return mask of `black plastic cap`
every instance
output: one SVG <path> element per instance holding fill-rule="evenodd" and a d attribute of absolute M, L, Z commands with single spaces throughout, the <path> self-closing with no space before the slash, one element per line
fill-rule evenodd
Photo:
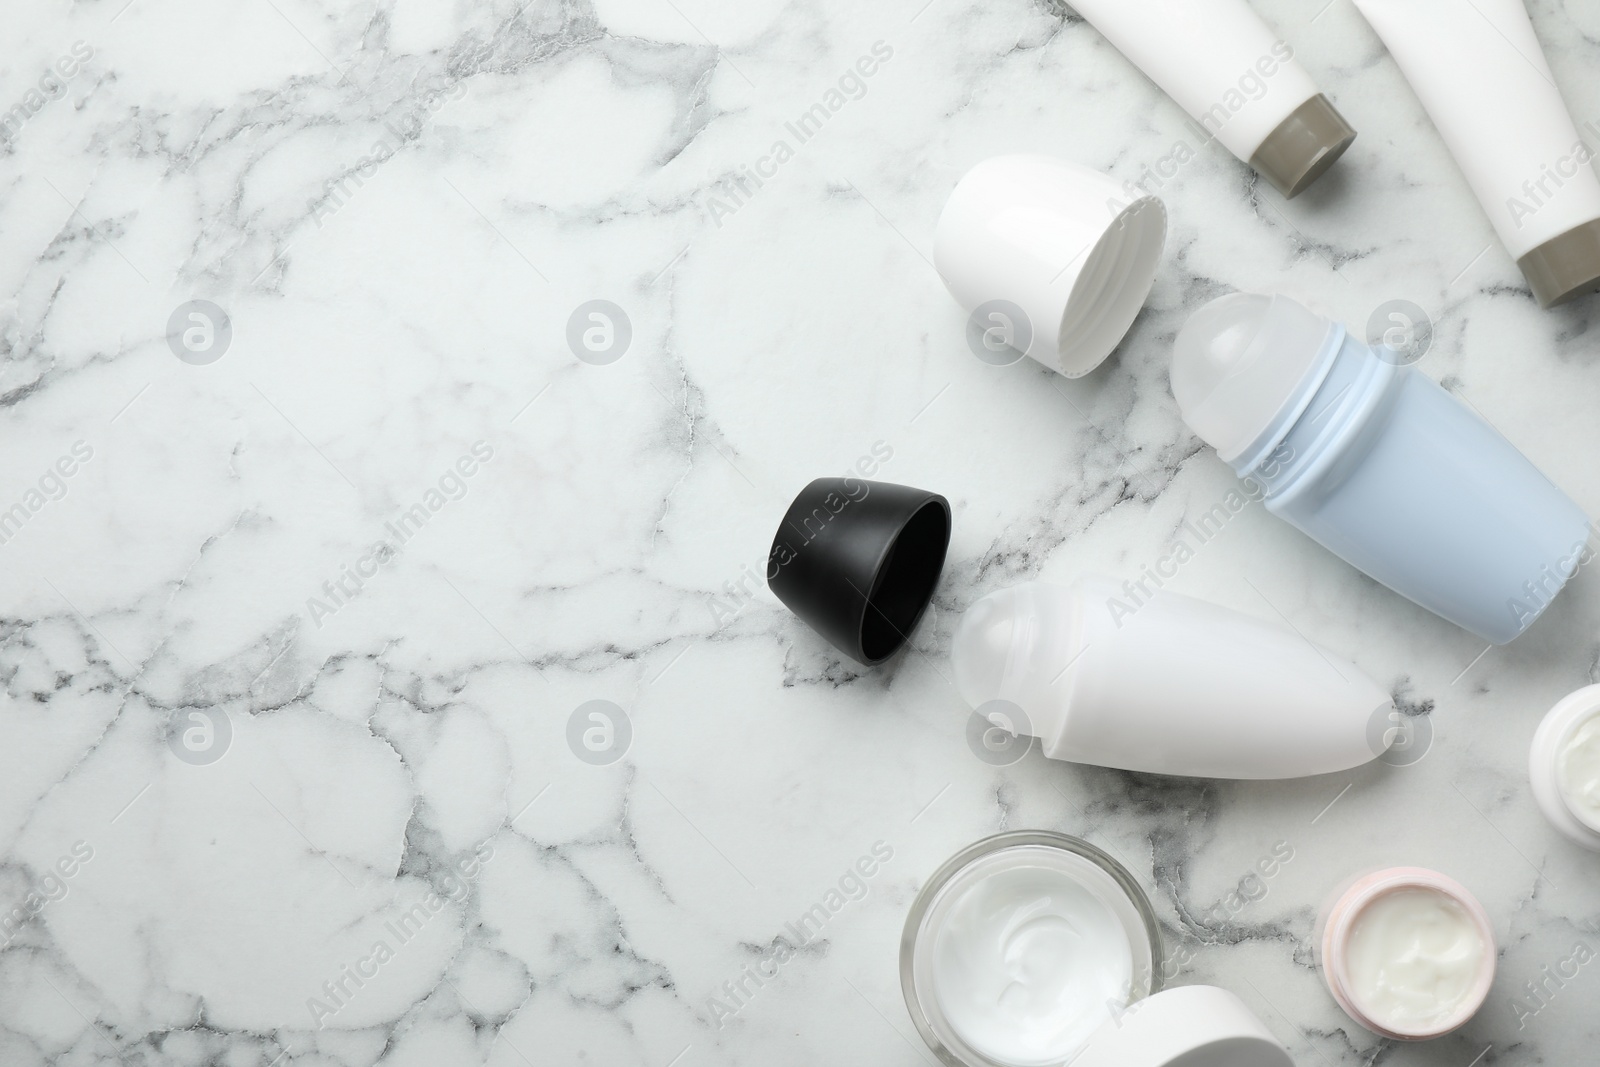
<path fill-rule="evenodd" d="M 885 661 L 905 643 L 931 601 L 947 552 L 951 529 L 951 508 L 944 496 L 909 487 L 854 478 L 820 478 L 807 485 L 794 500 L 775 536 L 768 564 L 768 587 L 794 613 L 838 649 L 868 667 Z"/>

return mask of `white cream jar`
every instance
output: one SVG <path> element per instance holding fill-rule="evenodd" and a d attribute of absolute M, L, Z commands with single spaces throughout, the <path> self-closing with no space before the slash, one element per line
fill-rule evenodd
<path fill-rule="evenodd" d="M 1536 732 L 1530 752 L 1530 778 L 1536 802 L 1548 820 L 1569 839 L 1589 849 L 1600 852 L 1600 684 L 1579 689 L 1558 703 L 1546 716 Z"/>
<path fill-rule="evenodd" d="M 1325 981 L 1338 1004 L 1360 1025 L 1382 1036 L 1411 1041 L 1439 1037 L 1463 1026 L 1483 1004 L 1495 975 L 1497 951 L 1487 914 L 1469 891 L 1449 877 L 1423 868 L 1392 868 L 1359 878 L 1340 896 L 1323 921 L 1319 959 Z"/>
<path fill-rule="evenodd" d="M 1149 900 L 1129 871 L 1106 853 L 1081 839 L 1043 831 L 1017 831 L 983 839 L 958 853 L 932 874 L 914 901 L 904 929 L 900 957 L 902 988 L 914 1025 L 942 1062 L 953 1067 L 1042 1067 L 1070 1062 L 1076 1067 L 1159 1067 L 1180 1062 L 1187 1067 L 1293 1067 L 1284 1049 L 1240 1000 L 1222 989 L 1199 985 L 1161 992 L 1162 940 Z"/>

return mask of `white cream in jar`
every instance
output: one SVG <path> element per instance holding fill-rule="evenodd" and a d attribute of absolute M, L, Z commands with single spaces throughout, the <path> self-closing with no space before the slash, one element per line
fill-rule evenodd
<path fill-rule="evenodd" d="M 1587 718 L 1579 722 L 1560 746 L 1557 757 L 1557 768 L 1560 791 L 1568 807 L 1578 819 L 1591 828 L 1600 828 L 1600 712 L 1591 712 Z"/>
<path fill-rule="evenodd" d="M 1367 1016 L 1385 1028 L 1397 1031 L 1421 1031 L 1431 1029 L 1456 1015 L 1471 995 L 1484 966 L 1484 944 L 1473 919 L 1459 902 L 1431 887 L 1410 887 L 1390 891 L 1369 902 L 1353 921 L 1346 950 L 1351 995 Z"/>
<path fill-rule="evenodd" d="M 1558 702 L 1542 721 L 1535 734 L 1529 756 L 1530 781 L 1535 800 L 1548 821 L 1569 839 L 1591 850 L 1600 851 L 1600 685 L 1591 685 L 1578 690 Z"/>
<path fill-rule="evenodd" d="M 1378 1034 L 1406 1041 L 1436 1038 L 1462 1026 L 1482 1005 L 1494 977 L 1496 959 L 1494 938 L 1486 913 L 1469 891 L 1447 876 L 1421 868 L 1394 868 L 1363 877 L 1344 892 L 1325 919 L 1321 941 L 1321 963 L 1326 981 L 1336 1000 L 1355 1021 Z"/>
<path fill-rule="evenodd" d="M 1112 909 L 1101 896 L 1078 880 L 1077 872 L 1047 849 L 1021 852 L 965 888 L 952 903 L 934 940 L 936 996 L 952 1026 L 968 1043 L 994 1060 L 1021 1065 L 1060 1063 L 1082 1047 L 1092 1033 L 1130 1000 L 1133 974 L 1132 948 Z"/>
<path fill-rule="evenodd" d="M 1073 1060 L 1108 1023 L 1159 987 L 1160 937 L 1147 898 L 1125 869 L 1092 845 L 1064 835 L 1027 831 L 998 835 L 962 851 L 933 875 L 913 905 L 902 942 L 902 982 L 909 1010 L 925 1040 L 949 1062 L 1010 1067 L 1041 1067 Z"/>

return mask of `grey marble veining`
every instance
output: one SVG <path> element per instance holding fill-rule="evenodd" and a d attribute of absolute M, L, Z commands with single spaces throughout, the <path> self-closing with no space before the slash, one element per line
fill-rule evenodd
<path fill-rule="evenodd" d="M 1587 1063 L 1599 1035 L 1592 964 L 1571 965 L 1576 945 L 1600 946 L 1599 859 L 1565 844 L 1534 808 L 1524 764 L 1537 719 L 1565 692 L 1600 679 L 1600 585 L 1586 572 L 1524 639 L 1493 650 L 1376 586 L 1258 508 L 1245 509 L 1187 563 L 1171 587 L 1290 625 L 1359 662 L 1433 740 L 1422 761 L 1282 784 L 1181 781 L 1026 759 L 1000 769 L 974 758 L 946 657 L 956 617 L 981 594 L 1024 579 L 1137 574 L 1233 485 L 1230 473 L 1180 422 L 1165 376 L 1171 341 L 1190 310 L 1231 288 L 1283 290 L 1358 327 L 1385 300 L 1413 300 L 1436 326 L 1423 367 L 1490 420 L 1590 511 L 1600 509 L 1597 302 L 1540 312 L 1391 60 L 1349 3 L 1258 2 L 1361 135 L 1334 173 L 1289 203 L 1213 144 L 1159 183 L 1172 224 L 1160 280 L 1117 356 L 1084 380 L 978 362 L 929 259 L 937 211 L 965 168 L 1001 151 L 1051 151 L 1135 181 L 1192 135 L 1183 115 L 1068 8 L 1055 3 L 550 2 L 92 0 L 9 11 L 0 75 L 0 271 L 4 272 L 0 511 L 23 506 L 0 544 L 0 904 L 0 1064 L 314 1065 L 927 1063 L 897 989 L 899 925 L 922 879 L 952 851 L 1000 828 L 1043 827 L 1083 835 L 1119 856 L 1151 893 L 1165 931 L 1172 981 L 1226 985 L 1256 1009 L 1305 1066 Z M 774 525 L 801 484 L 880 456 L 879 477 L 944 492 L 957 513 L 950 559 L 934 605 L 905 655 L 874 671 L 843 660 L 785 611 L 759 582 Z M 1348 1021 L 1321 985 L 1309 950 L 1318 907 L 1347 874 L 1397 862 L 1439 867 L 1465 882 L 1489 908 L 1503 951 L 1486 1009 L 1461 1033 L 1429 1045 L 1391 1046 Z M 1588 0 L 1531 0 L 1536 27 L 1577 119 L 1600 118 L 1600 13 Z M 623 308 L 632 339 L 613 363 L 575 359 L 567 323 L 594 299 Z M 790 925 L 821 901 L 831 916 L 759 986 L 743 976 L 796 940 Z M 844 873 L 878 850 L 865 895 L 831 907 Z M 225 311 L 231 334 L 221 347 L 185 305 L 198 299 Z M 803 140 L 789 125 L 832 92 L 841 103 Z M 577 713 L 591 700 L 623 710 L 609 725 Z M 877 56 L 872 76 L 840 83 L 862 56 Z M 186 362 L 168 340 L 198 327 Z"/>

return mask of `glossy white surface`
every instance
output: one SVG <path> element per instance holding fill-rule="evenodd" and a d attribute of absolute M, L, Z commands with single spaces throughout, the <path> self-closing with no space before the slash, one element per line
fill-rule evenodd
<path fill-rule="evenodd" d="M 0 84 L 7 110 L 79 39 L 95 57 L 25 121 L 0 158 L 0 268 L 4 277 L 0 510 L 11 508 L 81 439 L 94 455 L 0 547 L 0 901 L 39 901 L 0 955 L 0 1062 L 307 1067 L 570 1064 L 706 1067 L 927 1063 L 900 1001 L 897 940 L 916 886 L 956 849 L 1005 826 L 1077 832 L 1116 854 L 1149 889 L 1180 981 L 1233 989 L 1304 1065 L 1427 1064 L 1584 1063 L 1600 1041 L 1591 964 L 1567 969 L 1593 915 L 1596 860 L 1548 827 L 1531 798 L 1525 756 L 1540 714 L 1600 674 L 1600 585 L 1587 569 L 1525 637 L 1494 650 L 1375 585 L 1254 506 L 1201 546 L 1169 588 L 1288 624 L 1349 658 L 1401 700 L 1396 730 L 1428 724 L 1433 744 L 1422 761 L 1284 783 L 1183 782 L 1027 758 L 999 768 L 973 756 L 947 656 L 955 617 L 983 594 L 1026 580 L 1138 574 L 1238 482 L 1182 424 L 1166 378 L 1172 340 L 1192 310 L 1223 291 L 1281 289 L 1358 328 L 1384 300 L 1408 297 L 1435 317 L 1434 346 L 1419 366 L 1470 402 L 1592 513 L 1600 509 L 1600 302 L 1539 312 L 1396 68 L 1352 6 L 1257 0 L 1361 136 L 1331 173 L 1287 204 L 1219 146 L 1195 143 L 1182 112 L 1079 18 L 1023 0 L 891 4 L 423 2 L 97 2 L 10 6 Z M 1193 158 L 1160 182 L 1172 223 L 1163 273 L 1120 351 L 1085 379 L 974 359 L 957 306 L 928 262 L 938 212 L 962 172 L 1001 151 L 1050 151 L 1134 182 L 1183 142 Z M 810 478 L 852 470 L 881 441 L 878 477 L 945 492 L 956 512 L 946 577 L 909 653 L 870 673 L 844 660 L 786 613 L 759 583 L 777 518 Z M 1486 903 L 1506 950 L 1487 1008 L 1461 1033 L 1400 1057 L 1347 1019 L 1325 991 L 1308 953 L 1317 903 L 1351 869 L 1403 861 L 1453 872 Z M 1600 11 L 1588 0 L 1536 0 L 1533 20 L 1569 99 L 1600 101 Z M 306 606 L 432 490 L 445 502 L 344 607 L 315 625 Z M 227 309 L 232 347 L 205 367 L 179 361 L 164 338 L 172 311 L 198 297 Z M 574 310 L 599 297 L 626 308 L 632 345 L 609 366 L 578 361 L 564 336 Z M 568 743 L 568 720 L 593 699 L 626 709 L 632 744 L 608 767 L 583 762 Z M 397 950 L 319 1031 L 307 1004 L 383 938 Z M 166 741 L 198 727 L 190 711 L 225 712 L 232 742 L 215 764 L 186 763 Z M 839 82 L 881 40 L 894 50 L 855 99 Z M 440 906 L 403 946 L 384 926 L 432 893 Z M 841 107 L 804 143 L 785 127 L 836 90 Z M 738 206 L 712 182 L 759 167 L 773 174 Z M 94 850 L 60 892 L 42 883 L 80 840 Z M 459 491 L 446 476 L 480 439 L 495 451 Z M 1547 968 L 1576 975 L 1536 1004 L 1524 988 Z M 606 751 L 607 725 L 580 715 L 578 751 Z M 1262 866 L 1281 840 L 1294 860 Z"/>

